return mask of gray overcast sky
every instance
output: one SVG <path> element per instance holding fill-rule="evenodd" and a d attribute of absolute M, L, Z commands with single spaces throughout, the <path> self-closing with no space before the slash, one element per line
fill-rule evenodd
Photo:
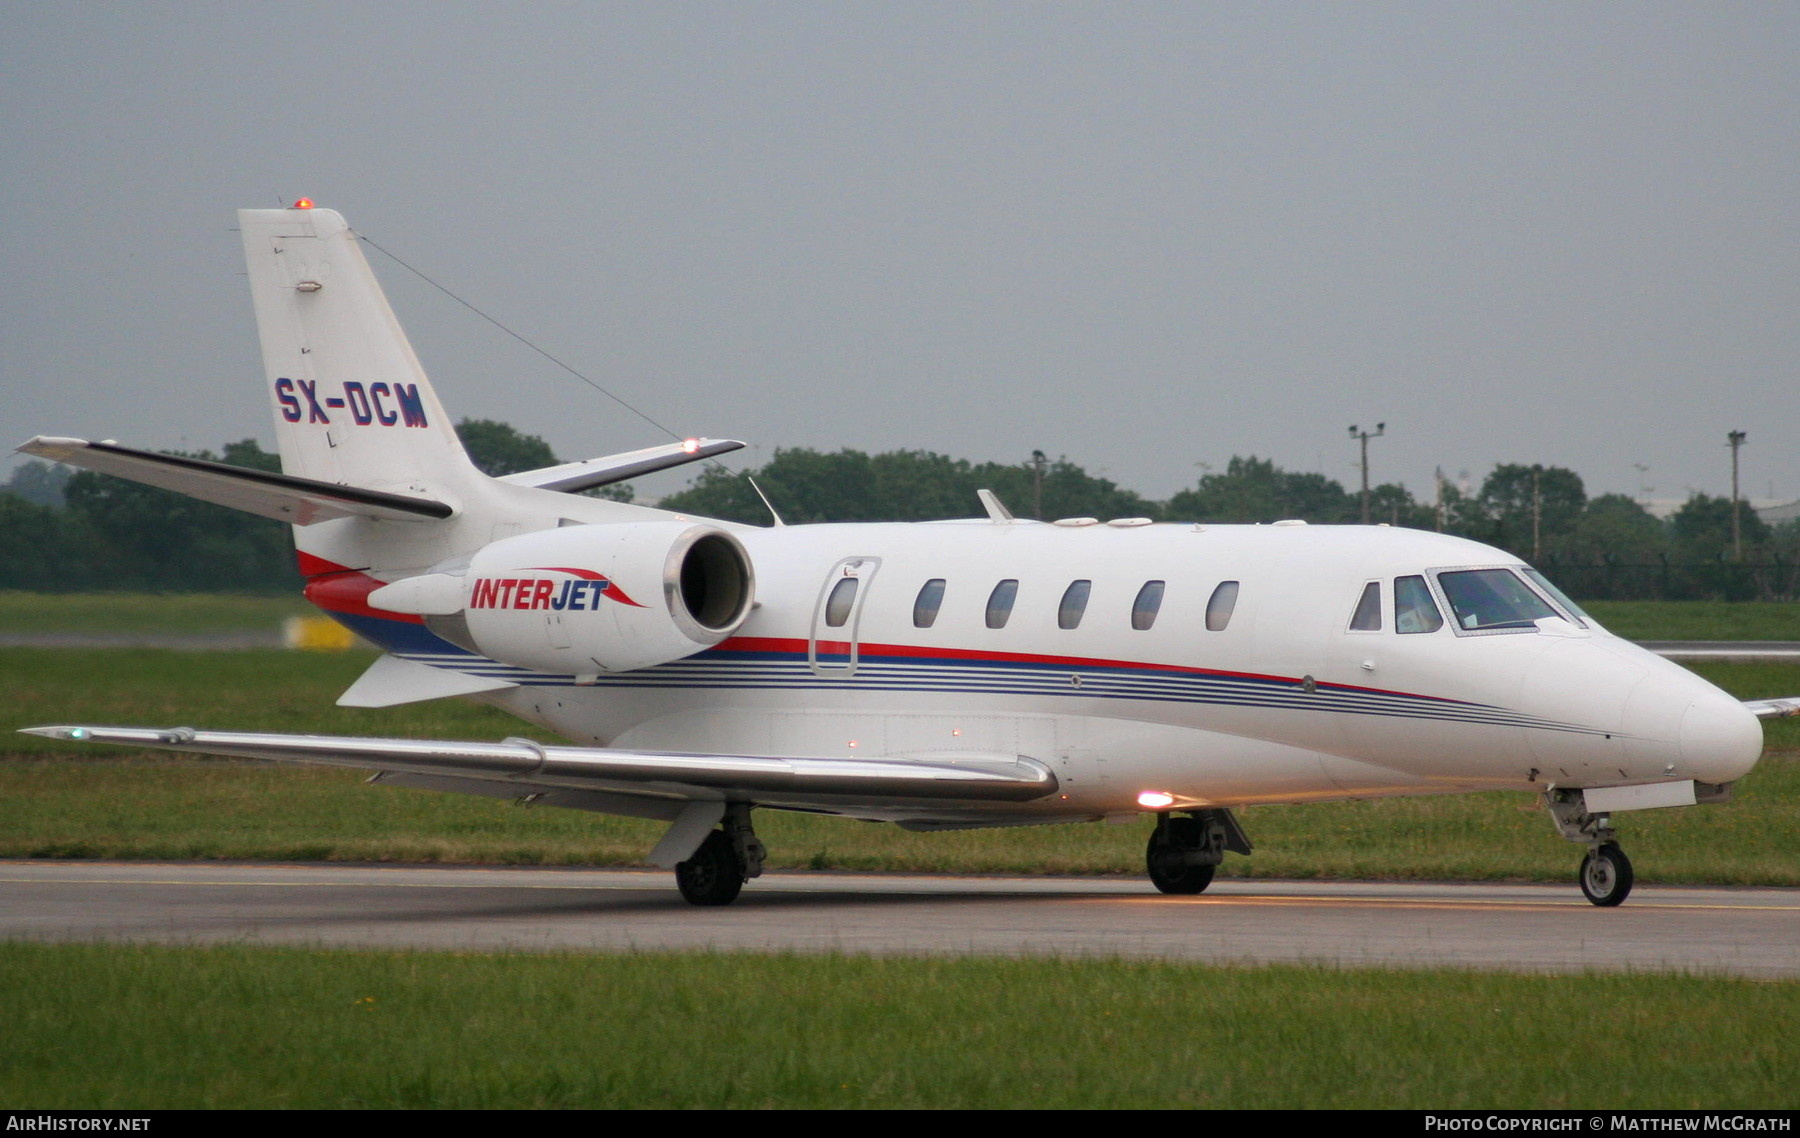
<path fill-rule="evenodd" d="M 876 4 L 0 3 L 0 249 L 0 424 L 10 445 L 37 433 L 81 435 L 158 448 L 273 438 L 231 211 L 309 196 L 346 214 L 352 225 L 678 432 L 745 438 L 757 463 L 779 446 L 929 449 L 978 460 L 1018 461 L 1040 448 L 1157 498 L 1241 453 L 1355 482 L 1349 425 L 1387 421 L 1372 471 L 1429 498 L 1433 467 L 1481 478 L 1496 461 L 1568 465 L 1597 492 L 1728 493 L 1727 430 L 1746 429 L 1745 493 L 1800 498 L 1799 4 Z M 452 413 L 508 420 L 571 459 L 651 444 L 663 437 L 370 250 L 371 259 Z"/>

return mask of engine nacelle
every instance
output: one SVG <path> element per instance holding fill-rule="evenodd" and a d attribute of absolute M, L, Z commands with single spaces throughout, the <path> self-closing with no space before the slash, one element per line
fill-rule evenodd
<path fill-rule="evenodd" d="M 737 539 L 716 526 L 671 521 L 573 526 L 507 538 L 485 547 L 472 557 L 460 580 L 461 611 L 449 614 L 446 605 L 421 604 L 427 627 L 492 659 L 546 673 L 569 674 L 628 671 L 682 658 L 727 639 L 743 623 L 752 608 L 754 581 L 750 559 Z M 402 606 L 408 593 L 444 595 L 444 574 L 434 574 L 395 584 L 370 597 L 371 604 Z"/>

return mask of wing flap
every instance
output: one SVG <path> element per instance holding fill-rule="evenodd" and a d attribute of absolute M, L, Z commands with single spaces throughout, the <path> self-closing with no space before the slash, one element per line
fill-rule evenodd
<path fill-rule="evenodd" d="M 354 515 L 393 521 L 416 521 L 448 518 L 455 512 L 451 506 L 438 501 L 335 484 L 205 460 L 168 455 L 73 438 L 38 436 L 17 448 L 21 452 L 180 493 L 190 497 L 280 521 L 304 526 Z"/>
<path fill-rule="evenodd" d="M 543 745 L 517 737 L 494 743 L 118 727 L 48 726 L 23 729 L 24 733 L 71 741 L 103 743 L 277 761 L 290 761 L 571 789 L 609 790 L 621 786 L 711 798 L 719 793 L 829 799 L 839 797 L 945 801 L 1027 801 L 1054 792 L 1059 784 L 1048 767 L 1028 757 L 981 753 L 936 754 L 922 759 L 899 757 L 856 759 L 653 752 Z"/>
<path fill-rule="evenodd" d="M 513 781 L 500 782 L 471 778 L 381 770 L 366 781 L 373 785 L 445 792 L 521 801 L 531 805 L 551 806 L 664 821 L 674 821 L 692 800 L 680 796 L 573 789 L 535 785 Z"/>

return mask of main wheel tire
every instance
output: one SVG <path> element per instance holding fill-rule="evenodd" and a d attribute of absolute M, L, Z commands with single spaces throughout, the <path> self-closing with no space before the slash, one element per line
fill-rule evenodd
<path fill-rule="evenodd" d="M 1202 834 L 1199 820 L 1191 818 L 1171 819 L 1152 833 L 1146 851 L 1146 864 L 1150 880 L 1161 893 L 1176 895 L 1192 895 L 1201 893 L 1209 886 L 1215 875 L 1216 865 L 1191 865 L 1184 862 L 1185 850 L 1199 847 Z"/>
<path fill-rule="evenodd" d="M 1630 893 L 1634 882 L 1634 876 L 1630 861 L 1616 843 L 1606 842 L 1585 856 L 1581 865 L 1579 878 L 1582 891 L 1589 901 L 1596 906 L 1611 907 L 1620 905 Z"/>
<path fill-rule="evenodd" d="M 678 863 L 675 869 L 676 882 L 683 898 L 691 904 L 699 906 L 720 906 L 729 904 L 739 896 L 745 880 L 742 865 L 727 834 L 720 830 L 713 830 L 689 860 Z"/>

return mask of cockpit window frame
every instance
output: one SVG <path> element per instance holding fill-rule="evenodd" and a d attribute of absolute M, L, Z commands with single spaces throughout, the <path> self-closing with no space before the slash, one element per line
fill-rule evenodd
<path fill-rule="evenodd" d="M 1511 573 L 1528 591 L 1546 604 L 1554 614 L 1581 628 L 1588 627 L 1570 614 L 1522 571 L 1531 567 L 1523 562 L 1500 562 L 1494 563 L 1458 564 L 1429 567 L 1423 571 L 1429 589 L 1438 604 L 1445 623 L 1458 637 L 1476 637 L 1539 633 L 1535 623 L 1521 626 L 1466 629 L 1456 617 L 1456 610 L 1440 580 L 1440 574 L 1446 573 L 1502 570 Z"/>

